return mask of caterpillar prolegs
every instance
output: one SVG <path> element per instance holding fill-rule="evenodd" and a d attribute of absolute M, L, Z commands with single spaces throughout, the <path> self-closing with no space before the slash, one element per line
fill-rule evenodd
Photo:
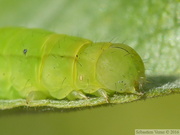
<path fill-rule="evenodd" d="M 0 99 L 26 99 L 29 101 L 36 99 L 55 99 L 60 100 L 65 99 L 70 100 L 87 99 L 93 96 L 106 98 L 108 103 L 108 97 L 118 93 L 131 93 L 136 94 L 140 93 L 140 88 L 143 84 L 145 80 L 145 71 L 143 62 L 139 55 L 130 47 L 124 44 L 105 42 L 93 42 L 89 40 L 77 37 L 59 34 L 40 29 L 16 28 L 0 28 Z"/>

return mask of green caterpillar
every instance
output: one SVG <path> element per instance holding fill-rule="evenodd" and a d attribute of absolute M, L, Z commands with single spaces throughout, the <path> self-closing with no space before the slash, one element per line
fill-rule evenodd
<path fill-rule="evenodd" d="M 103 97 L 108 101 L 108 97 L 118 93 L 131 93 L 136 94 L 140 93 L 140 89 L 145 81 L 145 72 L 144 65 L 139 55 L 130 47 L 124 44 L 110 43 L 101 42 L 95 43 L 89 40 L 77 37 L 60 34 L 39 29 L 17 28 L 0 28 L 0 99 L 6 100 L 11 99 L 26 99 L 29 101 L 36 99 L 55 99 L 59 100 L 66 99 L 71 100 L 86 99 L 92 96 Z"/>

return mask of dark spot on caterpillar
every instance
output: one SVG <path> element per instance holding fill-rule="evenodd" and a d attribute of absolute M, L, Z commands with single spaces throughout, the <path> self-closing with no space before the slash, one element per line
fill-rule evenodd
<path fill-rule="evenodd" d="M 28 49 L 25 49 L 24 48 L 23 52 L 26 56 L 27 50 Z"/>
<path fill-rule="evenodd" d="M 123 83 L 123 81 L 118 81 L 118 83 Z"/>

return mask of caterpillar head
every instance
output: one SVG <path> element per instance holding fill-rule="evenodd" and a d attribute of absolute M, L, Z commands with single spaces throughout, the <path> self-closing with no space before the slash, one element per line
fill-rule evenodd
<path fill-rule="evenodd" d="M 139 55 L 130 47 L 126 45 L 122 44 L 112 44 L 110 47 L 103 51 L 99 58 L 97 62 L 97 66 L 96 70 L 97 76 L 98 81 L 107 89 L 113 91 L 115 91 L 121 93 L 136 93 L 140 88 L 144 82 L 145 80 L 145 71 L 143 62 Z"/>

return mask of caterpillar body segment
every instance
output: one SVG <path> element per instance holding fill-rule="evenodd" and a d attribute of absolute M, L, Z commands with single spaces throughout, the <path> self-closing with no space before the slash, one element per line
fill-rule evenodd
<path fill-rule="evenodd" d="M 89 95 L 105 97 L 108 103 L 108 96 L 111 96 L 115 93 L 133 93 L 135 94 L 139 92 L 139 87 L 144 83 L 145 79 L 144 65 L 140 57 L 133 49 L 126 45 L 122 44 L 107 43 L 103 42 L 95 43 L 86 39 L 60 34 L 58 34 L 44 30 L 38 29 L 16 28 L 0 28 L 0 99 L 26 99 L 29 101 L 36 99 L 45 99 L 47 98 L 60 100 L 66 98 L 69 100 L 84 99 L 89 98 Z"/>

